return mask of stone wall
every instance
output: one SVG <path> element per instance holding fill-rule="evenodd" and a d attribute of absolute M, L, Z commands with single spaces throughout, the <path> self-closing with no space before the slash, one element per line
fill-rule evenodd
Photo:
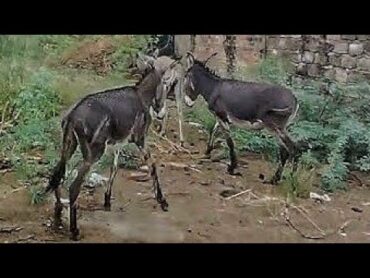
<path fill-rule="evenodd" d="M 370 35 L 237 35 L 236 46 L 237 44 L 237 65 L 256 63 L 266 55 L 277 55 L 287 58 L 294 66 L 298 76 L 314 78 L 323 77 L 345 83 L 355 81 L 359 79 L 370 79 Z M 195 41 L 195 54 L 197 58 L 202 59 L 216 51 L 220 54 L 210 61 L 210 66 L 217 69 L 221 72 L 226 72 L 226 59 L 223 47 L 224 35 L 197 35 Z M 181 47 L 182 42 L 175 37 L 175 44 Z M 181 36 L 183 41 L 190 41 L 189 36 Z M 186 46 L 178 53 L 184 53 L 188 46 Z"/>
<path fill-rule="evenodd" d="M 267 53 L 285 56 L 294 64 L 298 75 L 307 76 L 314 78 L 319 77 L 326 77 L 331 80 L 335 80 L 343 83 L 348 82 L 352 82 L 363 78 L 370 79 L 370 35 L 291 35 L 289 36 L 268 36 L 267 41 Z"/>

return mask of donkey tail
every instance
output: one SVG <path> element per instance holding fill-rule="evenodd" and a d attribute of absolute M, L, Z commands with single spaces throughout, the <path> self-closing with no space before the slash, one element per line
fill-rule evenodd
<path fill-rule="evenodd" d="M 60 184 L 61 180 L 63 179 L 65 174 L 66 166 L 67 161 L 74 151 L 75 150 L 71 150 L 74 141 L 78 140 L 77 139 L 71 127 L 71 122 L 68 118 L 64 118 L 62 122 L 63 137 L 62 146 L 61 159 L 54 168 L 48 185 L 45 190 L 45 193 L 51 192 L 57 189 Z"/>

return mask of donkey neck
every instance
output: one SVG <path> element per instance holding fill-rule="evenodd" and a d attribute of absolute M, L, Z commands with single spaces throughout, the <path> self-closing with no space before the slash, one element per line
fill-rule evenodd
<path fill-rule="evenodd" d="M 193 71 L 194 81 L 195 90 L 199 92 L 205 99 L 207 102 L 210 99 L 214 91 L 215 87 L 219 84 L 220 80 L 219 77 L 216 76 L 207 70 L 203 68 L 198 65 Z"/>
<path fill-rule="evenodd" d="M 148 108 L 151 104 L 152 106 L 153 99 L 155 96 L 156 89 L 158 84 L 159 84 L 160 79 L 158 75 L 154 72 L 151 72 L 146 76 L 136 85 L 137 87 L 137 91 L 142 100 L 145 107 Z"/>

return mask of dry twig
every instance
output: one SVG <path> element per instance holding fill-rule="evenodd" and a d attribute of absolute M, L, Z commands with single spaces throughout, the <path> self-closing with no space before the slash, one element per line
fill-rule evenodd
<path fill-rule="evenodd" d="M 251 190 L 252 189 L 249 189 L 245 190 L 236 194 L 233 195 L 226 198 L 225 199 L 225 200 L 229 200 L 244 194 L 250 192 Z"/>

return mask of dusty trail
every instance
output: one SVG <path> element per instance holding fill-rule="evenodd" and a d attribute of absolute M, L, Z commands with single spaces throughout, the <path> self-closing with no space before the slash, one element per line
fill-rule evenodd
<path fill-rule="evenodd" d="M 85 189 L 80 196 L 79 224 L 82 236 L 81 242 L 116 243 L 138 242 L 143 243 L 161 242 L 182 243 L 214 243 L 259 242 L 263 243 L 302 242 L 368 242 L 370 238 L 370 190 L 365 186 L 351 185 L 349 192 L 332 194 L 332 201 L 319 204 L 311 199 L 300 199 L 296 205 L 308 212 L 306 219 L 297 209 L 289 208 L 290 221 L 305 234 L 320 235 L 319 230 L 307 219 L 310 219 L 328 235 L 322 239 L 317 240 L 307 239 L 289 225 L 282 214 L 284 207 L 281 202 L 270 198 L 283 200 L 278 188 L 263 184 L 259 178 L 259 174 L 271 175 L 274 169 L 271 164 L 254 155 L 244 155 L 241 159 L 248 162 L 248 166 L 241 162 L 240 170 L 244 177 L 232 177 L 226 174 L 226 161 L 216 162 L 205 161 L 200 164 L 199 154 L 192 159 L 186 154 L 164 154 L 157 147 L 154 152 L 159 160 L 168 163 L 165 167 L 160 167 L 160 176 L 169 205 L 169 211 L 163 213 L 152 197 L 151 182 L 136 182 L 127 178 L 132 171 L 120 170 L 115 181 L 113 191 L 112 212 L 105 212 L 102 208 L 104 188 L 97 188 L 92 195 Z M 10 172 L 2 176 L 0 198 L 0 228 L 9 227 L 22 227 L 20 231 L 0 232 L 0 242 L 70 242 L 68 233 L 68 210 L 64 210 L 64 222 L 67 227 L 57 233 L 51 232 L 47 226 L 48 220 L 52 215 L 54 202 L 51 194 L 47 203 L 41 206 L 31 206 L 27 190 L 21 190 L 11 193 L 17 182 Z M 202 153 L 204 147 L 206 135 L 198 132 L 197 128 L 186 125 L 186 129 L 190 143 L 194 145 L 191 149 Z M 226 190 L 236 193 L 249 189 L 246 193 L 229 200 L 219 194 Z M 194 165 L 201 171 L 169 166 L 170 162 Z M 176 130 L 176 123 L 171 121 L 171 127 Z M 172 132 L 169 136 L 171 140 L 175 140 Z"/>

